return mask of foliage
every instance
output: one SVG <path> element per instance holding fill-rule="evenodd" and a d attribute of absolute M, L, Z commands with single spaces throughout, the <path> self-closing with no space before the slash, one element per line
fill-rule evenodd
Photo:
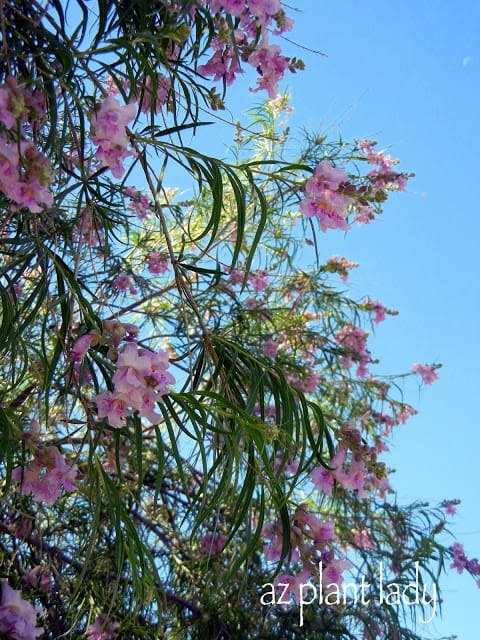
<path fill-rule="evenodd" d="M 289 139 L 287 97 L 276 94 L 283 72 L 302 69 L 301 61 L 287 58 L 269 40 L 269 32 L 290 30 L 291 22 L 276 0 L 241 2 L 112 1 L 39 4 L 17 0 L 1 6 L 3 54 L 0 63 L 0 204 L 3 211 L 0 242 L 1 455 L 2 485 L 0 564 L 3 579 L 0 630 L 11 638 L 419 638 L 415 619 L 428 620 L 440 606 L 438 581 L 447 561 L 478 576 L 478 561 L 467 559 L 460 544 L 445 548 L 439 537 L 454 506 L 397 505 L 381 457 L 392 429 L 415 412 L 402 398 L 400 380 L 374 375 L 375 361 L 367 346 L 369 330 L 393 311 L 370 299 L 354 301 L 339 284 L 355 265 L 344 258 L 322 256 L 322 233 L 373 221 L 392 191 L 403 191 L 409 176 L 371 142 L 332 142 L 311 133 L 300 150 Z M 266 90 L 270 98 L 252 111 L 248 125 L 237 124 L 231 161 L 220 160 L 185 142 L 213 124 L 229 86 L 244 65 L 258 70 L 257 89 Z M 416 365 L 411 373 L 429 384 L 437 377 L 435 365 Z M 363 601 L 355 587 L 344 593 L 342 583 L 369 584 Z M 209 76 L 223 83 L 223 96 L 210 87 Z M 412 607 L 414 583 L 421 591 Z M 181 193 L 168 184 L 188 185 Z"/>

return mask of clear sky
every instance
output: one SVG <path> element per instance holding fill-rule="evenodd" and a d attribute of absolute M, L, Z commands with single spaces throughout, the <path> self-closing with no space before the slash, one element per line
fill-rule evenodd
<path fill-rule="evenodd" d="M 401 158 L 401 169 L 417 173 L 405 194 L 393 195 L 380 219 L 373 224 L 353 229 L 350 233 L 331 231 L 324 237 L 326 258 L 336 252 L 362 265 L 351 274 L 351 292 L 360 298 L 368 294 L 401 313 L 378 326 L 371 351 L 382 360 L 381 372 L 398 373 L 410 370 L 413 363 L 443 362 L 438 383 L 420 390 L 412 378 L 405 386 L 406 397 L 421 413 L 396 431 L 388 461 L 398 471 L 392 480 L 401 501 L 428 500 L 434 505 L 446 497 L 463 499 L 451 527 L 470 556 L 480 557 L 480 417 L 478 409 L 480 395 L 479 284 L 479 205 L 480 181 L 477 155 L 480 142 L 480 2 L 473 0 L 409 0 L 401 2 L 338 0 L 331 2 L 315 0 L 296 0 L 296 27 L 290 37 L 302 45 L 325 52 L 325 58 L 284 43 L 286 53 L 305 59 L 307 70 L 287 79 L 295 112 L 291 127 L 306 127 L 349 139 L 366 137 L 380 141 L 380 148 L 389 146 L 390 155 Z M 469 576 L 450 573 L 443 579 L 444 613 L 423 630 L 426 638 L 457 634 L 459 640 L 477 640 L 480 591 Z M 236 117 L 240 108 L 248 105 L 247 80 L 240 81 L 226 104 L 234 104 Z"/>
<path fill-rule="evenodd" d="M 435 503 L 446 497 L 463 499 L 451 526 L 472 556 L 480 557 L 480 416 L 478 411 L 480 378 L 479 200 L 478 149 L 480 142 L 480 2 L 473 0 L 441 1 L 410 0 L 402 2 L 339 0 L 335 2 L 298 1 L 294 39 L 303 45 L 322 50 L 328 58 L 297 51 L 307 64 L 307 71 L 288 81 L 296 111 L 294 122 L 348 138 L 367 137 L 389 147 L 392 156 L 401 158 L 401 168 L 417 173 L 406 193 L 392 197 L 379 221 L 346 234 L 335 232 L 335 250 L 362 265 L 351 275 L 352 292 L 377 298 L 401 313 L 378 326 L 373 348 L 386 372 L 407 371 L 413 362 L 443 362 L 439 381 L 419 391 L 412 381 L 406 387 L 408 398 L 419 410 L 420 415 L 396 431 L 389 461 L 397 470 L 393 483 L 403 500 L 427 499 Z M 444 580 L 444 617 L 424 630 L 426 636 L 458 634 L 459 640 L 477 640 L 480 591 L 468 575 L 457 577 L 451 571 Z"/>

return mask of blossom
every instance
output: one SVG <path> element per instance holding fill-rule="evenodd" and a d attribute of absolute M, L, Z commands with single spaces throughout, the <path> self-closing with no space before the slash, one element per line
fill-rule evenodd
<path fill-rule="evenodd" d="M 349 207 L 353 201 L 341 191 L 341 185 L 348 182 L 348 176 L 344 170 L 333 166 L 329 161 L 325 160 L 318 164 L 312 177 L 306 182 L 305 189 L 306 198 L 300 203 L 300 211 L 307 217 L 318 217 L 322 232 L 330 228 L 346 230 L 350 228 L 346 221 Z"/>
<path fill-rule="evenodd" d="M 227 85 L 231 85 L 234 81 L 237 73 L 241 73 L 242 71 L 239 65 L 236 49 L 230 43 L 226 45 L 219 37 L 213 39 L 210 45 L 214 49 L 214 54 L 206 64 L 197 66 L 197 72 L 204 77 L 213 76 L 213 80 L 216 81 L 223 79 Z M 235 35 L 237 39 L 237 33 Z"/>
<path fill-rule="evenodd" d="M 0 122 L 4 124 L 7 129 L 15 129 L 18 123 L 22 123 L 28 120 L 39 120 L 43 118 L 45 114 L 45 109 L 43 95 L 38 91 L 33 91 L 24 84 L 18 84 L 16 77 L 8 76 L 4 84 L 0 84 Z"/>
<path fill-rule="evenodd" d="M 439 377 L 435 370 L 437 368 L 436 365 L 430 365 L 414 364 L 412 368 L 413 372 L 418 374 L 422 377 L 423 381 L 426 385 L 429 385 L 439 378 Z"/>
<path fill-rule="evenodd" d="M 159 252 L 151 252 L 147 257 L 147 262 L 148 270 L 153 274 L 158 275 L 165 272 L 169 269 L 170 262 L 168 258 L 163 254 Z"/>
<path fill-rule="evenodd" d="M 261 76 L 257 80 L 257 87 L 254 91 L 266 90 L 270 99 L 275 98 L 278 93 L 278 83 L 283 77 L 285 72 L 289 66 L 289 59 L 282 55 L 279 45 L 270 45 L 266 36 L 264 36 L 263 40 L 254 50 L 248 58 L 248 63 L 256 69 Z"/>
<path fill-rule="evenodd" d="M 342 281 L 347 283 L 348 279 L 350 270 L 356 267 L 358 267 L 358 263 L 354 263 L 350 261 L 345 257 L 333 256 L 324 264 L 324 269 L 329 272 L 335 272 L 339 274 Z"/>
<path fill-rule="evenodd" d="M 234 285 L 242 283 L 244 279 L 245 275 L 245 273 L 241 270 L 236 269 L 232 269 L 230 273 L 228 278 L 230 282 Z"/>
<path fill-rule="evenodd" d="M 276 576 L 273 583 L 276 589 L 281 590 L 283 595 L 284 585 L 288 585 L 287 592 L 294 597 L 297 603 L 299 603 L 301 592 L 303 585 L 307 584 L 308 579 L 311 578 L 311 570 L 305 569 L 296 576 L 285 574 L 281 574 Z M 284 596 L 281 600 L 285 600 Z"/>
<path fill-rule="evenodd" d="M 308 513 L 304 513 L 302 517 L 305 524 L 307 524 L 310 530 L 309 534 L 315 542 L 317 544 L 324 545 L 335 540 L 336 538 L 333 521 L 329 519 L 321 520 L 312 514 Z"/>
<path fill-rule="evenodd" d="M 457 500 L 446 500 L 441 505 L 447 515 L 452 516 L 456 515 L 457 511 L 456 506 L 460 502 Z"/>
<path fill-rule="evenodd" d="M 57 447 L 52 446 L 45 449 L 40 449 L 32 462 L 24 468 L 16 467 L 12 472 L 12 480 L 19 485 L 17 490 L 24 495 L 32 494 L 35 500 L 44 502 L 48 505 L 53 505 L 61 495 L 62 486 L 67 491 L 76 491 L 74 483 L 77 476 L 77 465 L 68 465 Z"/>
<path fill-rule="evenodd" d="M 70 355 L 72 362 L 80 362 L 88 351 L 91 346 L 93 341 L 97 339 L 97 335 L 90 333 L 81 336 L 76 340 L 71 350 Z"/>
<path fill-rule="evenodd" d="M 123 160 L 132 153 L 126 150 L 129 142 L 126 132 L 126 127 L 134 118 L 137 112 L 137 106 L 132 103 L 122 106 L 114 95 L 110 94 L 100 102 L 91 118 L 91 128 L 90 137 L 93 143 L 97 145 L 96 156 L 102 166 L 108 167 L 116 178 L 121 178 L 124 172 Z"/>
<path fill-rule="evenodd" d="M 453 555 L 453 561 L 450 565 L 450 568 L 455 568 L 460 575 L 466 567 L 468 561 L 462 544 L 457 542 L 456 542 L 449 548 Z"/>
<path fill-rule="evenodd" d="M 270 338 L 264 342 L 263 347 L 263 351 L 266 357 L 273 359 L 275 358 L 277 353 L 278 348 L 278 344 L 272 339 Z"/>
<path fill-rule="evenodd" d="M 162 74 L 156 74 L 155 83 L 153 82 L 152 77 L 148 75 L 144 84 L 138 87 L 138 94 L 141 95 L 141 111 L 145 113 L 150 111 L 153 105 L 155 106 L 154 113 L 159 113 L 163 104 L 167 101 L 168 96 L 171 89 L 171 80 Z"/>
<path fill-rule="evenodd" d="M 128 288 L 131 295 L 136 295 L 137 291 L 133 283 L 132 277 L 129 274 L 123 273 L 116 277 L 112 285 L 117 289 L 122 292 L 126 292 Z"/>
<path fill-rule="evenodd" d="M 89 626 L 86 632 L 86 638 L 89 640 L 112 640 L 117 637 L 117 630 L 120 626 L 119 623 L 110 621 L 105 614 L 102 614 L 95 619 L 94 623 Z"/>
<path fill-rule="evenodd" d="M 358 492 L 359 497 L 366 497 L 367 493 L 365 490 L 365 483 L 367 476 L 367 470 L 361 458 L 354 458 L 352 461 L 348 470 L 340 469 L 335 472 L 335 479 L 341 484 L 344 489 L 354 490 Z"/>
<path fill-rule="evenodd" d="M 367 549 L 374 548 L 374 544 L 370 535 L 367 529 L 360 529 L 362 530 L 355 529 L 353 537 L 353 542 L 356 547 L 363 549 Z"/>
<path fill-rule="evenodd" d="M 281 534 L 281 527 L 279 523 L 272 524 L 267 524 L 262 527 L 262 535 L 270 540 L 270 542 L 264 542 L 263 552 L 266 560 L 269 561 L 278 562 L 281 558 L 283 546 L 283 538 Z M 296 562 L 299 558 L 299 551 L 293 546 L 297 543 L 292 535 L 290 553 L 288 557 L 291 562 Z"/>
<path fill-rule="evenodd" d="M 326 566 L 322 566 L 322 586 L 325 596 L 332 592 L 338 592 L 343 582 L 343 577 L 342 573 L 346 570 L 352 567 L 352 565 L 349 561 L 342 559 L 333 559 L 326 564 Z"/>
<path fill-rule="evenodd" d="M 264 270 L 259 271 L 250 273 L 248 280 L 251 285 L 256 292 L 260 292 L 265 290 L 268 286 L 268 272 Z"/>
<path fill-rule="evenodd" d="M 23 579 L 24 582 L 32 587 L 37 588 L 44 593 L 48 592 L 52 585 L 52 581 L 51 579 L 50 572 L 45 566 L 38 565 L 23 575 Z"/>
<path fill-rule="evenodd" d="M 379 323 L 385 320 L 385 313 L 387 310 L 385 306 L 379 301 L 374 301 L 369 297 L 365 303 L 366 308 L 374 313 L 374 322 L 378 324 Z"/>
<path fill-rule="evenodd" d="M 125 190 L 125 195 L 131 199 L 131 201 L 128 206 L 131 211 L 134 212 L 137 217 L 142 220 L 147 218 L 150 215 L 152 206 L 148 195 L 144 194 L 132 187 L 127 187 Z"/>
<path fill-rule="evenodd" d="M 99 394 L 93 398 L 93 402 L 97 405 L 97 414 L 99 418 L 106 418 L 109 425 L 115 428 L 123 428 L 125 425 L 125 416 L 127 412 L 127 405 L 124 400 L 115 396 L 110 390 L 102 394 Z"/>
<path fill-rule="evenodd" d="M 43 634 L 43 627 L 36 627 L 37 622 L 36 619 L 37 613 L 34 607 L 28 602 L 21 597 L 21 592 L 17 590 L 12 589 L 5 580 L 2 580 L 1 585 L 0 616 L 0 632 L 7 634 L 13 640 L 34 640 Z"/>
<path fill-rule="evenodd" d="M 22 140 L 20 143 L 10 144 L 4 135 L 0 135 L 0 189 L 15 205 L 14 209 L 28 208 L 34 213 L 41 212 L 44 206 L 52 206 L 53 198 L 48 188 L 51 178 L 51 164 L 47 157 L 37 150 L 31 141 Z"/>
<path fill-rule="evenodd" d="M 322 466 L 311 472 L 310 476 L 315 486 L 320 490 L 330 496 L 332 496 L 334 482 L 336 475 L 336 471 L 341 469 L 346 459 L 347 451 L 344 446 L 340 446 L 337 451 L 331 459 L 329 463 L 330 470 Z"/>
<path fill-rule="evenodd" d="M 357 374 L 360 377 L 366 377 L 367 373 L 366 365 L 371 361 L 371 357 L 370 353 L 366 347 L 366 342 L 368 334 L 360 328 L 348 323 L 335 333 L 335 341 L 340 344 L 346 353 L 338 359 L 340 363 L 345 368 L 352 366 L 353 362 L 358 363 Z"/>
<path fill-rule="evenodd" d="M 108 423 L 115 428 L 123 428 L 126 423 L 126 417 L 138 411 L 139 415 L 146 418 L 153 424 L 158 424 L 161 419 L 161 415 L 155 411 L 155 405 L 168 390 L 169 386 L 175 383 L 175 379 L 171 373 L 167 371 L 169 364 L 168 354 L 164 351 L 155 352 L 144 349 L 133 343 L 127 343 L 122 347 L 117 360 L 117 368 L 112 378 L 114 385 L 114 390 L 97 395 L 93 400 L 97 406 L 98 418 L 106 418 Z"/>
<path fill-rule="evenodd" d="M 215 534 L 209 533 L 202 537 L 200 541 L 203 547 L 205 552 L 209 554 L 217 554 L 221 552 L 224 548 L 226 544 L 228 539 L 226 535 L 220 534 Z"/>
<path fill-rule="evenodd" d="M 356 207 L 355 217 L 355 221 L 356 221 L 358 225 L 367 224 L 375 219 L 375 211 L 372 206 L 365 205 L 361 205 Z"/>

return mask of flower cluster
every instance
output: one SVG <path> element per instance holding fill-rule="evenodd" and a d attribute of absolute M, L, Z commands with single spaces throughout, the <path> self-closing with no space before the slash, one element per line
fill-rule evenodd
<path fill-rule="evenodd" d="M 117 630 L 120 626 L 119 623 L 113 622 L 108 619 L 106 615 L 102 614 L 95 619 L 94 623 L 89 626 L 86 632 L 86 638 L 89 640 L 114 640 L 117 636 Z"/>
<path fill-rule="evenodd" d="M 344 193 L 342 187 L 348 183 L 348 177 L 344 169 L 336 168 L 327 160 L 323 160 L 317 166 L 312 177 L 305 183 L 305 197 L 300 204 L 300 211 L 307 217 L 318 217 L 322 232 L 330 228 L 346 230 L 350 228 L 346 221 L 349 206 L 353 203 L 351 198 Z"/>
<path fill-rule="evenodd" d="M 275 98 L 278 92 L 278 85 L 287 69 L 293 71 L 303 68 L 303 62 L 287 58 L 283 55 L 279 46 L 269 44 L 268 36 L 272 23 L 276 24 L 275 36 L 291 29 L 294 21 L 285 15 L 279 0 L 251 0 L 247 3 L 243 0 L 210 0 L 209 5 L 217 23 L 217 37 L 213 39 L 210 45 L 214 52 L 212 57 L 205 63 L 197 67 L 198 73 L 206 77 L 212 77 L 214 81 L 223 80 L 228 85 L 232 84 L 237 74 L 241 73 L 240 60 L 244 61 L 256 69 L 259 75 L 255 91 L 266 90 L 270 98 Z M 222 11 L 229 16 L 234 17 L 237 21 L 233 36 L 228 26 L 227 17 L 222 15 Z"/>
<path fill-rule="evenodd" d="M 338 273 L 340 277 L 343 282 L 347 282 L 349 277 L 349 271 L 354 268 L 358 267 L 358 263 L 354 263 L 350 261 L 344 257 L 334 256 L 328 260 L 323 267 L 325 271 L 333 273 Z"/>
<path fill-rule="evenodd" d="M 368 333 L 359 328 L 351 324 L 347 324 L 335 334 L 335 340 L 345 350 L 345 354 L 339 360 L 340 364 L 346 368 L 351 367 L 354 362 L 358 363 L 357 374 L 360 377 L 366 377 L 367 373 L 366 365 L 371 361 L 371 355 L 366 346 Z"/>
<path fill-rule="evenodd" d="M 170 264 L 170 260 L 163 254 L 159 252 L 150 252 L 147 257 L 147 267 L 150 273 L 157 275 L 161 274 L 169 270 Z"/>
<path fill-rule="evenodd" d="M 396 313 L 388 309 L 379 301 L 375 301 L 368 297 L 363 306 L 367 310 L 373 312 L 374 316 L 374 322 L 378 324 L 379 323 L 384 321 L 386 317 L 386 313 L 392 315 Z"/>
<path fill-rule="evenodd" d="M 152 211 L 152 204 L 148 195 L 142 193 L 133 187 L 127 187 L 124 193 L 130 200 L 128 207 L 136 216 L 138 219 L 142 220 L 148 218 Z"/>
<path fill-rule="evenodd" d="M 106 167 L 110 169 L 114 177 L 121 178 L 124 172 L 123 160 L 132 154 L 127 149 L 129 141 L 126 131 L 126 127 L 135 117 L 137 113 L 137 106 L 133 103 L 122 105 L 114 95 L 109 95 L 100 102 L 91 118 L 91 128 L 90 137 L 93 143 L 97 145 L 96 156 L 102 167 Z"/>
<path fill-rule="evenodd" d="M 335 585 L 340 586 L 343 581 L 342 573 L 353 565 L 349 562 L 335 556 L 334 544 L 337 540 L 333 521 L 327 518 L 323 520 L 308 512 L 305 505 L 300 505 L 293 514 L 290 538 L 291 548 L 289 559 L 295 563 L 301 558 L 304 568 L 302 572 L 296 576 L 285 574 L 277 575 L 273 583 L 277 586 L 281 583 L 288 584 L 290 593 L 298 600 L 298 588 L 300 584 L 305 582 L 311 577 L 320 578 L 316 574 L 319 565 L 322 564 L 322 570 L 321 581 L 326 595 L 335 589 Z M 265 560 L 279 562 L 283 545 L 280 522 L 272 524 L 268 524 L 263 527 L 262 534 L 268 541 L 264 546 Z"/>
<path fill-rule="evenodd" d="M 16 467 L 12 472 L 12 479 L 18 486 L 18 491 L 25 496 L 31 494 L 35 500 L 44 502 L 48 505 L 54 504 L 61 495 L 62 487 L 67 491 L 71 492 L 76 490 L 74 483 L 77 477 L 77 466 L 68 464 L 56 446 L 52 446 L 43 449 L 39 448 L 33 461 L 25 467 Z"/>
<path fill-rule="evenodd" d="M 480 564 L 477 558 L 467 559 L 463 545 L 456 541 L 449 549 L 452 554 L 452 558 L 453 562 L 450 564 L 450 568 L 455 568 L 460 575 L 466 569 L 470 574 L 479 578 L 477 581 L 477 585 L 480 589 Z"/>
<path fill-rule="evenodd" d="M 124 293 L 128 290 L 131 295 L 137 295 L 137 290 L 134 285 L 133 280 L 131 275 L 126 273 L 120 273 L 115 279 L 113 283 L 113 287 L 117 290 Z"/>
<path fill-rule="evenodd" d="M 358 147 L 365 153 L 367 160 L 370 164 L 376 165 L 375 169 L 368 173 L 369 180 L 374 192 L 386 189 L 395 189 L 400 191 L 404 191 L 406 187 L 409 175 L 404 173 L 398 172 L 393 169 L 394 165 L 398 164 L 398 160 L 392 159 L 390 155 L 386 155 L 381 151 L 375 151 L 376 142 L 366 140 L 362 140 L 358 143 Z"/>
<path fill-rule="evenodd" d="M 345 491 L 355 491 L 360 498 L 365 498 L 372 492 L 376 491 L 381 495 L 391 490 L 384 464 L 376 462 L 383 446 L 381 442 L 372 446 L 361 443 L 361 435 L 359 431 L 353 430 L 350 434 L 350 442 L 340 444 L 335 454 L 329 462 L 330 469 L 321 466 L 311 472 L 310 477 L 316 488 L 329 496 L 333 496 L 333 489 L 336 481 Z M 349 447 L 353 452 L 348 456 Z"/>
<path fill-rule="evenodd" d="M 153 109 L 156 114 L 161 113 L 162 105 L 166 103 L 169 95 L 172 88 L 172 84 L 171 80 L 159 72 L 155 77 L 154 81 L 150 75 L 148 75 L 143 85 L 139 85 L 137 88 L 137 92 L 139 96 L 140 108 L 142 112 L 147 113 Z"/>
<path fill-rule="evenodd" d="M 175 383 L 175 378 L 167 371 L 169 364 L 168 355 L 166 351 L 153 352 L 132 343 L 127 343 L 119 350 L 115 373 L 111 379 L 115 386 L 114 391 L 109 391 L 96 396 L 93 400 L 97 407 L 98 418 L 105 418 L 110 425 L 115 428 L 123 428 L 126 424 L 126 417 L 138 412 L 140 417 L 144 417 L 153 424 L 158 424 L 161 419 L 161 415 L 155 412 L 155 404 L 161 400 L 161 396 L 168 392 L 168 386 Z"/>
<path fill-rule="evenodd" d="M 6 581 L 2 580 L 1 585 L 0 616 L 0 632 L 5 634 L 13 640 L 34 640 L 43 634 L 43 627 L 37 627 L 37 612 L 32 605 L 21 597 L 21 592 L 10 587 Z"/>
<path fill-rule="evenodd" d="M 438 365 L 414 364 L 412 368 L 413 372 L 421 376 L 425 385 L 430 385 L 439 378 L 438 374 L 436 372 L 436 368 L 438 368 Z"/>
<path fill-rule="evenodd" d="M 200 540 L 201 544 L 204 552 L 209 555 L 216 554 L 220 553 L 224 548 L 226 544 L 228 539 L 226 535 L 220 534 L 214 534 L 210 533 L 203 536 Z"/>
<path fill-rule="evenodd" d="M 39 213 L 43 208 L 52 206 L 53 199 L 49 189 L 51 178 L 51 164 L 47 157 L 37 149 L 32 140 L 28 139 L 23 124 L 27 121 L 39 123 L 44 117 L 43 100 L 39 92 L 35 93 L 25 86 L 18 84 L 16 80 L 10 77 L 0 87 L 0 121 L 6 129 L 0 132 L 0 189 L 12 202 L 12 210 L 27 208 L 33 213 Z"/>
<path fill-rule="evenodd" d="M 22 126 L 25 122 L 33 122 L 42 120 L 45 116 L 45 111 L 43 95 L 40 91 L 33 91 L 24 84 L 19 84 L 16 78 L 10 76 L 6 79 L 5 83 L 0 85 L 0 121 L 7 129 L 12 130 Z"/>

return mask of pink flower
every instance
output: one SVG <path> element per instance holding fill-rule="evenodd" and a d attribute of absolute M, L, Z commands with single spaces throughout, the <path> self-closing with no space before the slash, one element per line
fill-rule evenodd
<path fill-rule="evenodd" d="M 112 285 L 117 289 L 122 292 L 126 292 L 128 288 L 131 295 L 136 295 L 137 291 L 133 283 L 132 277 L 128 274 L 123 273 L 116 277 Z"/>
<path fill-rule="evenodd" d="M 355 530 L 353 539 L 354 545 L 360 548 L 365 549 L 369 549 L 374 547 L 372 540 L 369 533 L 365 528 L 361 530 Z"/>
<path fill-rule="evenodd" d="M 53 198 L 48 188 L 51 178 L 51 165 L 49 160 L 35 148 L 34 144 L 30 141 L 23 140 L 19 143 L 12 144 L 8 143 L 4 135 L 0 134 L 0 190 L 15 203 L 14 211 L 26 207 L 34 213 L 39 213 L 44 207 L 53 205 Z"/>
<path fill-rule="evenodd" d="M 411 405 L 405 404 L 396 412 L 395 416 L 397 423 L 401 424 L 405 424 L 412 416 L 416 415 L 417 412 Z"/>
<path fill-rule="evenodd" d="M 414 364 L 412 368 L 413 372 L 418 374 L 422 377 L 423 381 L 426 385 L 429 385 L 439 378 L 439 377 L 435 370 L 438 367 L 434 364 L 430 365 Z"/>
<path fill-rule="evenodd" d="M 264 270 L 259 271 L 250 273 L 248 280 L 249 282 L 256 292 L 260 292 L 265 290 L 268 286 L 268 272 Z"/>
<path fill-rule="evenodd" d="M 228 14 L 238 17 L 245 11 L 245 0 L 212 0 L 210 3 L 210 7 L 213 12 L 219 12 L 221 8 Z"/>
<path fill-rule="evenodd" d="M 365 303 L 366 308 L 374 313 L 374 320 L 377 324 L 385 320 L 385 313 L 387 309 L 380 301 L 374 301 L 369 297 Z"/>
<path fill-rule="evenodd" d="M 93 624 L 89 626 L 86 632 L 86 638 L 89 640 L 114 640 L 117 636 L 117 630 L 120 625 L 118 623 L 110 621 L 105 614 L 102 614 L 97 617 Z"/>
<path fill-rule="evenodd" d="M 264 342 L 263 347 L 263 351 L 266 357 L 273 359 L 275 358 L 278 350 L 278 346 L 277 344 L 273 339 L 269 338 L 268 340 Z"/>
<path fill-rule="evenodd" d="M 280 561 L 283 544 L 283 539 L 280 532 L 281 530 L 279 524 L 275 523 L 276 524 L 265 524 L 262 530 L 262 535 L 271 541 L 264 543 L 263 552 L 266 560 L 276 562 Z M 291 562 L 296 562 L 299 558 L 299 551 L 295 548 L 291 548 L 289 558 Z M 291 541 L 293 546 L 294 541 Z"/>
<path fill-rule="evenodd" d="M 374 209 L 370 206 L 363 205 L 365 206 L 357 206 L 355 216 L 355 221 L 360 225 L 369 223 L 375 219 L 375 213 Z"/>
<path fill-rule="evenodd" d="M 344 579 L 342 573 L 346 570 L 352 567 L 352 564 L 348 561 L 340 559 L 334 559 L 325 566 L 322 567 L 322 582 L 323 590 L 326 595 L 331 592 L 337 592 L 341 590 L 339 588 L 342 584 Z"/>
<path fill-rule="evenodd" d="M 357 491 L 360 497 L 366 497 L 367 493 L 364 488 L 367 477 L 367 470 L 362 460 L 360 459 L 354 459 L 351 463 L 348 471 L 344 469 L 340 469 L 335 472 L 335 479 L 341 484 L 344 489 Z"/>
<path fill-rule="evenodd" d="M 284 587 L 280 585 L 288 585 L 287 593 L 294 597 L 297 603 L 300 603 L 300 598 L 302 586 L 308 583 L 309 578 L 311 578 L 311 571 L 304 569 L 301 573 L 296 576 L 294 576 L 287 574 L 281 574 L 276 576 L 273 583 L 275 587 L 283 592 Z"/>
<path fill-rule="evenodd" d="M 371 356 L 366 346 L 368 334 L 360 328 L 346 323 L 335 335 L 335 339 L 345 351 L 345 354 L 338 359 L 342 367 L 349 368 L 354 362 L 358 363 L 357 375 L 364 378 L 368 373 L 366 366 L 371 360 Z"/>
<path fill-rule="evenodd" d="M 306 512 L 303 516 L 304 522 L 310 527 L 310 534 L 316 544 L 323 546 L 330 542 L 334 541 L 336 538 L 333 521 L 329 519 L 321 520 L 312 514 Z"/>
<path fill-rule="evenodd" d="M 52 582 L 50 572 L 47 568 L 38 565 L 23 575 L 22 580 L 27 584 L 34 588 L 37 588 L 41 591 L 45 593 L 49 591 L 52 586 Z"/>
<path fill-rule="evenodd" d="M 127 411 L 127 406 L 124 400 L 116 397 L 114 395 L 110 390 L 93 398 L 93 402 L 97 405 L 97 414 L 99 418 L 107 418 L 107 422 L 114 428 L 123 428 L 125 425 L 125 418 Z"/>
<path fill-rule="evenodd" d="M 209 533 L 202 537 L 200 541 L 204 549 L 207 554 L 217 554 L 221 552 L 224 548 L 226 544 L 228 539 L 226 535 L 220 534 L 215 534 Z"/>
<path fill-rule="evenodd" d="M 350 228 L 346 221 L 349 206 L 353 203 L 351 199 L 341 192 L 341 185 L 348 182 L 348 177 L 344 170 L 335 167 L 325 159 L 316 168 L 312 177 L 305 183 L 305 198 L 300 204 L 300 211 L 307 217 L 318 217 L 321 229 L 324 233 L 328 228 L 346 230 Z"/>
<path fill-rule="evenodd" d="M 155 107 L 155 113 L 160 113 L 162 106 L 167 100 L 171 87 L 171 80 L 159 72 L 156 76 L 155 96 L 154 93 L 154 84 L 150 75 L 149 74 L 143 86 L 140 85 L 137 90 L 138 94 L 141 98 L 141 111 L 145 113 L 150 112 L 153 103 Z"/>
<path fill-rule="evenodd" d="M 7 634 L 12 640 L 34 640 L 43 634 L 43 628 L 36 626 L 36 619 L 37 613 L 34 607 L 28 602 L 21 597 L 21 592 L 11 588 L 5 580 L 1 580 L 1 587 L 0 616 L 0 632 Z"/>
<path fill-rule="evenodd" d="M 342 281 L 347 282 L 348 280 L 350 270 L 358 266 L 358 264 L 350 261 L 344 257 L 332 256 L 325 264 L 325 270 L 331 272 L 335 272 L 339 274 Z"/>
<path fill-rule="evenodd" d="M 341 445 L 331 459 L 328 466 L 331 467 L 331 470 L 324 467 L 320 467 L 311 472 L 310 476 L 314 484 L 319 490 L 332 497 L 332 493 L 336 472 L 341 470 L 346 459 L 347 451 L 345 447 Z"/>
<path fill-rule="evenodd" d="M 468 560 L 465 554 L 464 549 L 462 544 L 455 542 L 450 548 L 450 550 L 453 554 L 453 561 L 450 565 L 450 568 L 455 568 L 460 575 L 466 567 Z"/>
<path fill-rule="evenodd" d="M 458 500 L 448 500 L 443 502 L 441 506 L 445 511 L 446 514 L 451 516 L 455 516 L 457 512 L 456 505 L 460 503 L 459 502 Z"/>
<path fill-rule="evenodd" d="M 251 13 L 256 16 L 261 16 L 265 14 L 272 16 L 280 12 L 281 8 L 280 0 L 248 0 L 248 8 Z"/>
<path fill-rule="evenodd" d="M 155 412 L 155 405 L 168 390 L 169 386 L 175 383 L 175 379 L 171 373 L 167 371 L 169 365 L 168 354 L 164 351 L 154 352 L 141 348 L 132 343 L 126 343 L 118 355 L 117 368 L 111 380 L 115 386 L 114 391 L 108 391 L 95 397 L 93 401 L 97 404 L 98 418 L 107 418 L 108 423 L 115 428 L 121 428 L 126 425 L 125 418 L 137 411 L 141 417 L 145 417 L 153 424 L 158 424 L 161 419 L 161 414 Z"/>
<path fill-rule="evenodd" d="M 241 73 L 242 71 L 239 65 L 236 49 L 231 44 L 225 45 L 219 37 L 213 39 L 210 46 L 214 49 L 214 53 L 211 59 L 206 64 L 197 66 L 197 72 L 204 77 L 213 76 L 213 80 L 216 81 L 223 79 L 227 85 L 231 85 L 234 81 L 237 73 Z"/>
<path fill-rule="evenodd" d="M 76 491 L 74 483 L 77 476 L 77 465 L 69 466 L 57 448 L 53 446 L 38 451 L 35 459 L 24 468 L 16 467 L 12 472 L 12 480 L 19 485 L 18 492 L 24 495 L 32 494 L 33 498 L 38 501 L 42 501 L 49 505 L 55 504 L 61 494 L 62 487 L 67 491 Z"/>
<path fill-rule="evenodd" d="M 265 34 L 259 46 L 258 44 L 248 58 L 248 63 L 256 69 L 261 76 L 257 80 L 257 89 L 254 91 L 266 90 L 270 99 L 275 98 L 278 93 L 278 83 L 282 80 L 284 73 L 289 67 L 289 59 L 282 55 L 279 45 L 269 45 Z"/>
<path fill-rule="evenodd" d="M 70 353 L 71 360 L 74 362 L 80 362 L 88 351 L 92 344 L 93 340 L 97 338 L 94 334 L 89 333 L 79 337 L 74 344 Z"/>
<path fill-rule="evenodd" d="M 229 281 L 234 285 L 242 283 L 244 279 L 245 273 L 242 271 L 237 269 L 233 269 L 229 275 Z"/>
<path fill-rule="evenodd" d="M 148 270 L 153 274 L 157 275 L 165 272 L 169 270 L 170 263 L 169 259 L 163 254 L 159 252 L 152 252 L 147 256 L 147 260 Z"/>
<path fill-rule="evenodd" d="M 138 107 L 134 104 L 121 105 L 115 96 L 110 94 L 101 101 L 91 119 L 91 132 L 90 136 L 93 143 L 98 146 L 96 156 L 102 166 L 110 168 L 114 177 L 121 178 L 124 171 L 123 160 L 131 154 L 127 149 L 129 142 L 126 132 L 126 127 L 136 115 Z"/>

